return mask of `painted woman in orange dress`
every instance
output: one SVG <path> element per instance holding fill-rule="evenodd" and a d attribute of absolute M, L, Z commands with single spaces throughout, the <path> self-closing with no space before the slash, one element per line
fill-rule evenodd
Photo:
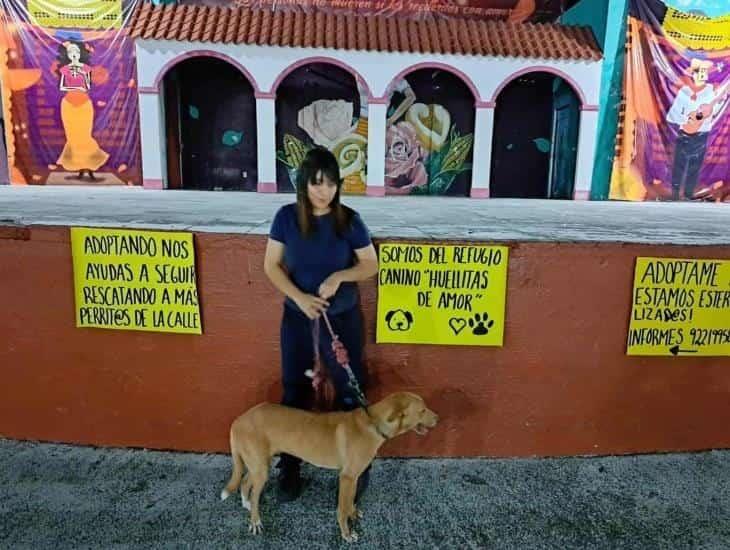
<path fill-rule="evenodd" d="M 88 94 L 92 85 L 91 68 L 88 64 L 90 52 L 82 42 L 66 41 L 59 48 L 58 62 L 60 67 L 58 71 L 60 78 L 59 89 L 65 94 L 61 102 L 61 117 L 66 137 L 66 143 L 57 162 L 68 171 L 79 171 L 78 178 L 82 179 L 85 171 L 91 181 L 97 180 L 93 173 L 107 162 L 109 154 L 102 150 L 92 135 L 94 119 L 94 106 Z"/>

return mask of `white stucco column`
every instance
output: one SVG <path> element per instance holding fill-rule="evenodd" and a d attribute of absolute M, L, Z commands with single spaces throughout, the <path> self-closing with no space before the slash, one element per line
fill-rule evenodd
<path fill-rule="evenodd" d="M 592 108 L 581 110 L 580 119 L 576 165 L 576 169 L 574 187 L 574 200 L 588 200 L 590 196 L 594 156 L 597 139 L 598 125 L 598 119 L 599 111 Z"/>
<path fill-rule="evenodd" d="M 166 147 L 162 111 L 163 107 L 160 94 L 151 92 L 139 92 L 139 111 L 142 162 L 143 188 L 148 189 L 163 189 L 166 178 Z"/>
<path fill-rule="evenodd" d="M 493 137 L 495 104 L 489 102 L 478 102 L 475 111 L 475 123 L 472 168 L 472 179 L 470 196 L 474 198 L 489 198 L 489 193 L 491 162 L 491 153 Z"/>
<path fill-rule="evenodd" d="M 367 178 L 367 195 L 376 196 L 385 196 L 385 153 L 386 127 L 388 100 L 382 98 L 380 99 L 370 99 L 368 106 L 368 155 Z"/>
<path fill-rule="evenodd" d="M 277 192 L 276 173 L 276 120 L 275 95 L 266 93 L 256 93 L 257 143 L 257 171 L 258 175 L 257 192 Z"/>

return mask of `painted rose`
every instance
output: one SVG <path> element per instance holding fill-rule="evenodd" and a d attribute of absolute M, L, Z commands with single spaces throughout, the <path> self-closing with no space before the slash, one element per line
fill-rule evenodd
<path fill-rule="evenodd" d="M 409 122 L 403 121 L 397 124 L 388 127 L 386 140 L 385 179 L 386 190 L 387 194 L 409 194 L 413 189 L 427 184 L 428 176 L 422 162 L 423 151 L 419 143 L 415 129 Z"/>
<path fill-rule="evenodd" d="M 298 111 L 298 125 L 308 134 L 315 144 L 331 149 L 338 140 L 354 131 L 353 118 L 353 104 L 344 100 L 318 100 Z"/>

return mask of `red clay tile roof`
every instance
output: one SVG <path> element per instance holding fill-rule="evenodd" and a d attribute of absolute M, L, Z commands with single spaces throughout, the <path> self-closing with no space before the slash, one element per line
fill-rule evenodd
<path fill-rule="evenodd" d="M 354 50 L 541 58 L 599 60 L 602 55 L 590 29 L 586 27 L 565 26 L 552 23 L 511 23 L 506 21 L 451 18 L 414 19 L 395 16 L 363 16 L 352 13 L 306 13 L 300 10 L 276 10 L 239 7 L 235 8 L 182 4 L 157 6 L 142 0 L 130 20 L 131 36 L 135 38 L 168 40 Z"/>

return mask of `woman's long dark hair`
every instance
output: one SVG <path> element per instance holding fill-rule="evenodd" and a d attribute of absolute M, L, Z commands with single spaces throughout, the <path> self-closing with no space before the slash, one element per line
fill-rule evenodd
<path fill-rule="evenodd" d="M 326 177 L 337 184 L 337 190 L 330 205 L 334 219 L 336 233 L 340 236 L 344 235 L 351 225 L 354 212 L 349 208 L 340 203 L 340 193 L 342 185 L 342 180 L 340 176 L 339 166 L 335 157 L 329 150 L 323 147 L 315 147 L 306 154 L 300 166 L 297 176 L 297 214 L 300 232 L 305 236 L 311 235 L 314 228 L 315 218 L 312 205 L 308 197 L 307 188 L 308 184 L 319 185 L 325 184 L 321 180 Z"/>

